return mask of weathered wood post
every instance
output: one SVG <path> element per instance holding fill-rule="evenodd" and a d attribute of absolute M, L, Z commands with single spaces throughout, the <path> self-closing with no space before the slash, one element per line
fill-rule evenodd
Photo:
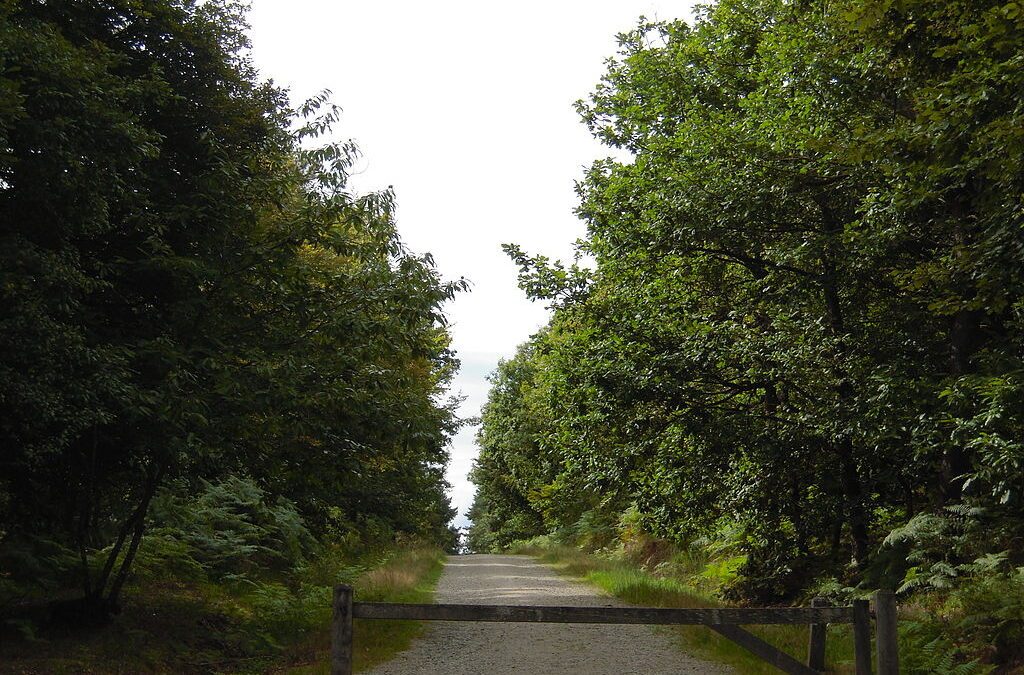
<path fill-rule="evenodd" d="M 815 670 L 822 671 L 825 669 L 825 656 L 827 624 L 811 624 L 810 629 L 808 645 L 807 666 Z M 811 607 L 824 607 L 828 605 L 828 601 L 824 598 L 816 597 L 811 600 Z"/>
<path fill-rule="evenodd" d="M 897 624 L 897 611 L 895 595 L 892 591 L 879 590 L 874 595 L 876 622 L 876 664 L 878 675 L 898 675 L 899 669 Z"/>
<path fill-rule="evenodd" d="M 855 669 L 856 675 L 871 675 L 872 671 L 871 664 L 871 624 L 869 604 L 868 600 L 854 600 L 852 604 L 854 614 L 853 623 L 855 658 Z"/>
<path fill-rule="evenodd" d="M 353 601 L 353 591 L 350 585 L 338 585 L 334 587 L 333 605 L 332 639 L 331 660 L 331 675 L 351 675 L 352 671 Z"/>

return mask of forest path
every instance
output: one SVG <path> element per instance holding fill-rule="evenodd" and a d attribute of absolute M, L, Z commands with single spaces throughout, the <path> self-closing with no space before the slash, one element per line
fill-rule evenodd
<path fill-rule="evenodd" d="M 727 667 L 697 659 L 682 652 L 671 636 L 656 628 L 642 625 L 430 622 L 425 634 L 406 651 L 370 672 L 374 675 L 408 675 L 423 673 L 450 675 L 501 675 L 505 674 L 542 675 L 574 672 L 583 675 L 620 675 L 627 673 L 662 675 L 685 673 L 732 673 Z M 548 567 L 527 556 L 489 555 L 450 556 L 437 588 L 436 601 L 440 603 L 530 605 L 627 606 L 613 598 L 601 594 L 593 588 L 565 580 Z"/>

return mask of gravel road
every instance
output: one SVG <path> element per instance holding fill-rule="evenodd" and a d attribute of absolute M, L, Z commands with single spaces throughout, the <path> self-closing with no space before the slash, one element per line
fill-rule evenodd
<path fill-rule="evenodd" d="M 517 674 L 542 675 L 564 673 L 583 675 L 620 675 L 627 673 L 662 675 L 686 673 L 723 674 L 732 672 L 726 667 L 699 660 L 682 652 L 670 636 L 651 627 L 638 625 L 430 622 L 425 634 L 406 651 L 370 672 L 374 675 L 406 675 L 425 673 L 444 675 L 488 675 Z M 441 603 L 535 605 L 622 606 L 619 602 L 587 586 L 567 581 L 548 567 L 527 556 L 467 555 L 450 557 L 437 588 L 436 600 Z"/>

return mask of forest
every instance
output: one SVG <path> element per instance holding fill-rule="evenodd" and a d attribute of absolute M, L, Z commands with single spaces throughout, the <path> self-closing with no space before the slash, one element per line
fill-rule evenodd
<path fill-rule="evenodd" d="M 897 591 L 905 618 L 901 638 L 906 672 L 1018 672 L 1024 665 L 1024 159 L 1024 5 L 1003 0 L 722 0 L 699 11 L 695 21 L 642 22 L 619 36 L 619 51 L 589 98 L 577 103 L 578 115 L 614 158 L 596 161 L 578 183 L 579 215 L 588 226 L 574 262 L 560 262 L 509 243 L 524 293 L 554 309 L 549 323 L 495 371 L 479 434 L 470 544 L 477 551 L 569 545 L 681 580 L 718 601 L 758 605 L 862 597 L 879 588 Z"/>
<path fill-rule="evenodd" d="M 512 242 L 505 246 L 525 296 L 550 308 L 550 321 L 496 369 L 480 420 L 469 546 L 475 552 L 525 552 L 575 568 L 631 601 L 757 606 L 848 602 L 884 588 L 898 594 L 903 671 L 913 673 L 1024 673 L 1024 5 L 1018 0 L 716 0 L 687 20 L 641 20 L 618 38 L 618 51 L 577 113 L 606 153 L 578 178 L 578 214 L 588 229 L 569 262 Z M 245 3 L 232 0 L 0 0 L 0 672 L 314 672 L 326 659 L 332 585 L 351 582 L 361 600 L 425 602 L 458 540 L 445 475 L 452 438 L 465 425 L 450 389 L 459 366 L 445 307 L 469 288 L 465 279 L 445 280 L 431 255 L 412 251 L 399 236 L 395 190 L 358 192 L 359 147 L 338 137 L 341 113 L 329 91 L 302 102 L 260 75 L 251 58 Z M 366 669 L 411 643 L 418 626 L 381 622 L 358 632 L 356 668 Z"/>
<path fill-rule="evenodd" d="M 392 191 L 357 194 L 347 184 L 359 148 L 330 134 L 340 115 L 327 93 L 295 106 L 284 90 L 260 80 L 248 56 L 244 6 L 233 2 L 183 0 L 0 2 L 0 661 L 50 654 L 64 673 L 119 663 L 128 671 L 199 672 L 277 653 L 315 627 L 327 630 L 330 584 L 360 576 L 392 559 L 433 574 L 442 550 L 456 545 L 444 475 L 448 440 L 460 425 L 446 388 L 458 366 L 442 306 L 466 285 L 442 280 L 430 256 L 409 252 L 397 234 Z M 120 628 L 69 643 L 55 627 L 104 626 L 124 610 Z"/>

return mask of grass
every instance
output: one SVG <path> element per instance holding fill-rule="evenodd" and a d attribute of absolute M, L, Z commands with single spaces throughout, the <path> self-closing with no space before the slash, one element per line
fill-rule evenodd
<path fill-rule="evenodd" d="M 355 601 L 367 601 L 417 603 L 431 602 L 436 584 L 443 570 L 444 556 L 438 551 L 430 549 L 417 549 L 401 553 L 380 566 L 366 572 L 357 578 L 353 584 Z M 356 672 L 368 670 L 407 648 L 415 638 L 422 634 L 425 624 L 416 621 L 356 620 L 354 624 L 353 647 L 353 667 Z M 330 632 L 325 626 L 294 652 L 291 666 L 284 671 L 296 675 L 317 675 L 329 673 Z M 302 663 L 294 662 L 302 656 L 309 660 Z"/>
<path fill-rule="evenodd" d="M 46 623 L 44 606 L 25 618 L 21 635 L 0 620 L 0 673 L 329 673 L 330 598 L 332 585 L 342 580 L 354 584 L 357 600 L 428 602 L 443 566 L 444 554 L 435 548 L 418 548 L 379 553 L 356 562 L 330 553 L 307 568 L 297 578 L 235 582 L 168 578 L 135 581 L 127 590 L 124 610 L 111 625 L 95 628 L 63 628 Z M 403 649 L 423 630 L 417 622 L 375 621 L 355 624 L 355 670 L 367 670 Z"/>
<path fill-rule="evenodd" d="M 517 548 L 512 552 L 533 555 L 562 573 L 591 584 L 628 603 L 642 606 L 703 608 L 727 606 L 677 579 L 651 574 L 623 560 L 586 553 L 570 546 L 549 545 L 544 547 L 526 546 Z M 663 629 L 677 638 L 682 648 L 697 657 L 730 665 L 738 672 L 753 675 L 775 675 L 779 671 L 729 640 L 703 626 L 678 626 Z M 747 626 L 749 631 L 800 660 L 805 661 L 809 628 L 802 626 Z M 854 673 L 853 660 L 852 630 L 847 626 L 829 626 L 825 660 L 831 673 Z"/>

